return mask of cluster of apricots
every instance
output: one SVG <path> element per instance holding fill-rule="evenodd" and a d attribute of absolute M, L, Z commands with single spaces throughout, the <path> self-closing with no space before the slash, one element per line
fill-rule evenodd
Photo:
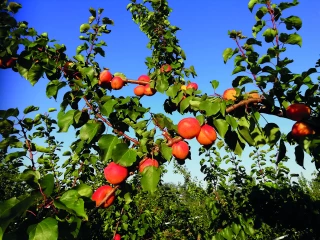
<path fill-rule="evenodd" d="M 104 170 L 104 174 L 105 178 L 110 184 L 114 185 L 118 185 L 122 183 L 128 178 L 129 174 L 129 172 L 127 168 L 121 165 L 114 162 L 110 162 L 105 168 Z M 113 204 L 113 203 L 115 199 L 115 192 L 113 187 L 109 185 L 104 185 L 100 187 L 93 193 L 92 198 L 92 200 L 96 202 L 97 207 L 101 206 L 102 208 L 106 208 Z M 139 167 L 139 172 L 142 173 L 146 167 L 153 166 L 157 168 L 159 167 L 159 164 L 157 160 L 150 158 L 144 158 L 140 163 L 138 169 Z"/>
<path fill-rule="evenodd" d="M 230 89 L 226 89 L 223 94 L 222 97 L 225 100 L 230 100 L 235 101 L 236 99 L 236 94 L 237 94 L 235 89 L 233 88 L 228 88 Z M 260 98 L 260 97 L 259 93 L 255 92 L 251 92 L 253 93 L 249 93 L 249 98 Z"/>
<path fill-rule="evenodd" d="M 182 119 L 178 124 L 177 129 L 179 135 L 184 139 L 191 139 L 196 138 L 198 142 L 202 145 L 207 146 L 213 144 L 217 138 L 216 130 L 211 126 L 207 124 L 205 124 L 201 126 L 198 120 L 197 119 L 192 117 Z M 187 143 L 186 142 L 182 140 L 172 145 L 172 155 L 179 160 L 185 160 L 189 153 L 189 147 Z"/>
<path fill-rule="evenodd" d="M 98 84 L 103 88 L 110 88 L 115 90 L 119 90 L 125 85 L 126 81 L 120 77 L 118 76 L 113 76 L 110 71 L 106 70 L 104 70 L 100 73 L 99 77 L 99 81 Z M 138 86 L 134 88 L 134 94 L 141 97 L 144 96 L 152 96 L 156 93 L 155 89 L 151 88 L 149 83 L 151 79 L 148 75 L 142 75 L 137 79 Z M 164 73 L 168 73 L 172 71 L 172 67 L 168 64 L 163 64 L 160 69 L 160 72 Z M 146 82 L 146 84 L 140 83 L 142 82 Z"/>
<path fill-rule="evenodd" d="M 125 84 L 125 82 L 121 77 L 117 76 L 113 76 L 110 71 L 106 70 L 104 70 L 100 73 L 99 77 L 99 81 L 98 84 L 103 88 L 110 88 L 110 87 L 115 90 L 120 90 Z"/>
<path fill-rule="evenodd" d="M 292 137 L 297 138 L 295 139 L 309 135 L 315 134 L 315 130 L 308 124 L 304 121 L 306 120 L 310 117 L 311 111 L 310 107 L 306 105 L 303 103 L 295 103 L 286 108 L 286 117 L 292 120 L 296 121 L 296 122 L 292 127 L 291 133 Z M 236 99 L 236 91 L 234 88 L 230 88 L 226 90 L 225 90 L 222 97 L 225 100 L 231 100 L 235 101 Z M 249 97 L 254 98 L 260 98 L 259 94 L 254 92 L 249 94 Z"/>
<path fill-rule="evenodd" d="M 295 103 L 286 108 L 286 117 L 290 119 L 296 121 L 296 122 L 292 127 L 291 135 L 295 138 L 298 138 L 303 137 L 309 135 L 315 134 L 315 130 L 308 124 L 304 121 L 306 120 L 310 117 L 311 111 L 310 107 L 302 103 Z"/>

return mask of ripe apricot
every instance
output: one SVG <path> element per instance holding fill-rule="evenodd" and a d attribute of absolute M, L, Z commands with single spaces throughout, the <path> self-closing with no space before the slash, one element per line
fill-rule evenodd
<path fill-rule="evenodd" d="M 128 177 L 128 172 L 127 168 L 113 162 L 112 162 L 108 164 L 108 165 L 104 170 L 104 175 L 107 181 L 112 184 L 116 185 L 121 183 L 122 182 Z"/>
<path fill-rule="evenodd" d="M 180 141 L 178 142 L 173 144 L 172 147 L 172 155 L 176 158 L 180 160 L 185 160 L 189 153 L 189 148 L 188 144 L 184 141 Z"/>
<path fill-rule="evenodd" d="M 120 234 L 116 234 L 114 237 L 114 240 L 121 240 L 121 238 Z"/>
<path fill-rule="evenodd" d="M 139 172 L 142 173 L 145 168 L 149 166 L 155 166 L 157 169 L 159 166 L 159 164 L 157 160 L 150 158 L 148 158 L 140 162 L 139 167 Z"/>
<path fill-rule="evenodd" d="M 165 72 L 170 72 L 172 69 L 171 65 L 167 64 L 165 64 L 161 66 L 160 70 L 162 73 Z"/>
<path fill-rule="evenodd" d="M 310 107 L 302 103 L 295 103 L 291 105 L 286 109 L 286 116 L 291 119 L 296 121 L 300 121 L 304 119 L 306 119 L 310 117 L 311 110 Z"/>
<path fill-rule="evenodd" d="M 194 90 L 198 90 L 198 84 L 196 83 L 189 83 L 186 87 L 186 89 L 190 89 L 193 88 Z"/>
<path fill-rule="evenodd" d="M 141 85 L 139 85 L 135 87 L 134 90 L 134 94 L 137 96 L 143 96 L 144 94 L 145 86 Z"/>
<path fill-rule="evenodd" d="M 226 89 L 223 94 L 223 96 L 222 96 L 224 100 L 234 100 L 232 101 L 236 100 L 236 90 L 233 88 L 228 88 L 230 89 Z"/>
<path fill-rule="evenodd" d="M 151 88 L 149 84 L 148 84 L 144 86 L 144 94 L 147 96 L 151 96 L 155 94 L 156 92 L 156 90 L 152 88 Z"/>
<path fill-rule="evenodd" d="M 121 77 L 114 77 L 111 81 L 111 88 L 115 90 L 119 90 L 120 89 L 124 86 L 124 82 Z"/>
<path fill-rule="evenodd" d="M 103 70 L 100 74 L 99 76 L 99 80 L 98 84 L 103 88 L 107 88 L 109 85 L 113 77 L 111 73 L 107 70 Z"/>
<path fill-rule="evenodd" d="M 199 133 L 201 129 L 200 123 L 199 122 L 196 118 L 190 117 L 182 119 L 180 122 L 179 122 L 177 127 L 179 135 L 184 138 L 187 139 L 191 139 L 197 136 Z"/>
<path fill-rule="evenodd" d="M 211 126 L 207 124 L 204 124 L 201 128 L 200 132 L 196 137 L 197 140 L 200 144 L 205 145 L 209 145 L 213 143 L 217 138 L 217 135 L 215 129 Z"/>
<path fill-rule="evenodd" d="M 104 208 L 106 208 L 110 206 L 114 202 L 115 198 L 115 194 L 113 192 L 110 196 L 105 202 L 100 205 L 103 200 L 113 189 L 112 187 L 108 185 L 104 185 L 104 186 L 99 187 L 93 194 L 91 199 L 96 202 L 96 207 L 100 206 L 99 205 Z"/>
<path fill-rule="evenodd" d="M 149 82 L 150 82 L 150 77 L 147 75 L 141 75 L 138 79 L 138 81 Z"/>
<path fill-rule="evenodd" d="M 291 133 L 292 135 L 292 136 L 297 138 L 312 134 L 315 134 L 315 130 L 306 123 L 302 122 L 297 122 L 293 125 Z"/>

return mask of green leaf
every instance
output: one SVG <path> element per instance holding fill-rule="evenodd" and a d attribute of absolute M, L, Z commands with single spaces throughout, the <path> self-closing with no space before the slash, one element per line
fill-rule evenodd
<path fill-rule="evenodd" d="M 238 126 L 238 122 L 237 121 L 233 116 L 227 115 L 226 118 L 227 124 L 228 122 L 230 126 L 235 130 L 236 130 Z"/>
<path fill-rule="evenodd" d="M 83 23 L 80 27 L 80 32 L 83 33 L 87 32 L 90 28 L 90 24 L 86 23 L 84 25 Z"/>
<path fill-rule="evenodd" d="M 29 235 L 29 240 L 37 240 L 41 239 L 48 240 L 57 240 L 58 238 L 58 223 L 56 219 L 49 217 L 39 222 L 41 223 L 30 225 L 27 230 L 27 231 Z"/>
<path fill-rule="evenodd" d="M 4 219 L 10 216 L 11 212 L 11 208 L 20 202 L 21 201 L 16 198 L 16 197 L 12 197 L 14 198 L 11 198 L 2 202 L 1 201 L 0 208 L 0 219 Z"/>
<path fill-rule="evenodd" d="M 48 98 L 54 97 L 54 99 L 56 99 L 58 94 L 58 91 L 65 86 L 66 86 L 66 82 L 62 82 L 58 80 L 54 80 L 50 81 L 47 85 L 46 90 L 46 94 Z"/>
<path fill-rule="evenodd" d="M 6 119 L 11 116 L 16 117 L 19 115 L 19 111 L 18 108 L 10 108 L 7 110 L 0 110 L 0 118 Z"/>
<path fill-rule="evenodd" d="M 105 135 L 102 135 L 99 140 L 98 143 L 99 149 L 100 147 L 101 153 L 100 151 L 101 160 L 105 163 L 112 158 L 112 155 L 113 151 L 118 143 L 120 143 L 120 141 L 116 136 L 109 134 Z"/>
<path fill-rule="evenodd" d="M 281 138 L 279 145 L 278 153 L 276 163 L 277 164 L 283 160 L 283 159 L 286 155 L 286 147 L 283 140 Z"/>
<path fill-rule="evenodd" d="M 272 42 L 274 39 L 277 33 L 277 30 L 276 30 L 269 28 L 265 30 L 263 34 L 264 38 L 265 36 L 265 41 L 268 43 Z"/>
<path fill-rule="evenodd" d="M 94 120 L 90 120 L 85 124 L 84 124 L 80 130 L 80 139 L 88 142 L 89 143 L 91 142 L 96 135 L 102 131 L 104 127 L 103 124 L 103 123 L 98 122 Z"/>
<path fill-rule="evenodd" d="M 231 48 L 226 48 L 223 53 L 223 58 L 225 64 L 233 55 L 233 49 Z"/>
<path fill-rule="evenodd" d="M 4 233 L 7 227 L 14 219 L 23 215 L 28 210 L 30 206 L 36 204 L 36 203 L 42 196 L 39 190 L 38 192 L 32 193 L 29 197 L 23 196 L 20 197 L 20 200 L 16 200 L 15 198 L 12 198 L 3 202 L 1 202 L 0 207 L 0 227 Z"/>
<path fill-rule="evenodd" d="M 63 194 L 59 200 L 60 200 L 60 202 L 64 204 L 66 208 L 67 208 L 74 211 L 77 215 L 78 216 L 82 217 L 86 220 L 88 220 L 88 217 L 85 211 L 84 206 L 84 202 L 82 198 L 80 198 L 80 195 L 79 195 L 77 190 L 69 190 Z"/>
<path fill-rule="evenodd" d="M 223 119 L 215 119 L 213 122 L 213 123 L 219 134 L 222 138 L 224 138 L 227 131 L 228 131 L 229 125 L 227 121 Z"/>
<path fill-rule="evenodd" d="M 243 66 L 239 65 L 240 66 L 236 66 L 232 72 L 232 76 L 234 74 L 236 74 L 240 72 L 244 71 L 247 69 Z"/>
<path fill-rule="evenodd" d="M 295 45 L 299 45 L 301 48 L 302 44 L 302 39 L 300 35 L 296 33 L 292 34 L 290 34 L 286 42 L 285 42 L 286 44 Z"/>
<path fill-rule="evenodd" d="M 157 168 L 153 166 L 147 166 L 143 171 L 141 180 L 141 184 L 144 191 L 149 191 L 147 192 L 153 193 L 157 190 L 157 186 L 160 180 L 161 170 L 160 168 Z"/>
<path fill-rule="evenodd" d="M 302 26 L 302 21 L 299 17 L 295 16 L 291 16 L 287 18 L 279 18 L 286 24 L 286 28 L 289 30 L 292 30 L 293 28 L 297 30 L 299 30 Z"/>
<path fill-rule="evenodd" d="M 164 159 L 167 159 L 165 160 L 170 161 L 172 157 L 172 148 L 167 146 L 166 143 L 162 142 L 160 146 L 160 152 Z"/>
<path fill-rule="evenodd" d="M 250 0 L 248 4 L 248 7 L 250 11 L 251 13 L 254 7 L 258 2 L 258 0 Z"/>
<path fill-rule="evenodd" d="M 39 152 L 48 153 L 52 152 L 50 148 L 37 145 L 38 144 L 34 144 L 36 151 Z"/>
<path fill-rule="evenodd" d="M 273 123 L 267 123 L 265 127 L 263 129 L 265 133 L 265 135 L 268 139 L 268 144 L 271 145 L 271 146 L 276 144 L 279 139 L 280 139 L 281 135 L 280 129 L 277 124 Z"/>
<path fill-rule="evenodd" d="M 239 125 L 238 128 L 238 130 L 242 138 L 251 146 L 255 146 L 255 142 L 252 138 L 250 134 L 249 129 L 248 127 Z"/>
<path fill-rule="evenodd" d="M 104 103 L 100 109 L 101 109 L 101 112 L 103 115 L 108 117 L 114 110 L 114 106 L 118 103 L 118 101 L 114 99 L 110 99 Z"/>
<path fill-rule="evenodd" d="M 213 88 L 213 89 L 217 89 L 219 85 L 219 81 L 215 80 L 213 80 L 210 82 Z"/>
<path fill-rule="evenodd" d="M 220 104 L 219 102 L 215 102 L 213 103 L 208 100 L 204 100 L 206 101 L 202 101 L 199 106 L 199 109 L 205 111 L 207 116 L 211 116 L 217 114 L 220 110 Z"/>
<path fill-rule="evenodd" d="M 257 63 L 259 64 L 261 64 L 265 63 L 270 62 L 271 59 L 269 55 L 264 55 L 260 58 L 259 59 Z"/>
<path fill-rule="evenodd" d="M 305 169 L 304 166 L 304 152 L 302 147 L 300 146 L 296 146 L 295 149 L 295 155 L 296 159 L 295 160 L 298 165 Z"/>
<path fill-rule="evenodd" d="M 54 175 L 52 174 L 49 174 L 45 175 L 42 179 L 41 178 L 39 182 L 42 189 L 42 190 L 46 196 L 50 196 L 52 194 L 54 187 Z"/>
<path fill-rule="evenodd" d="M 27 114 L 34 111 L 38 111 L 39 109 L 39 107 L 36 107 L 32 105 L 30 106 L 29 106 L 26 108 L 25 108 L 23 112 L 25 113 L 23 114 Z"/>
<path fill-rule="evenodd" d="M 8 11 L 15 13 L 17 13 L 20 8 L 22 8 L 22 5 L 18 3 L 14 2 L 10 2 L 8 5 Z"/>
<path fill-rule="evenodd" d="M 94 8 L 90 7 L 89 11 L 93 17 L 96 17 L 96 10 Z"/>
<path fill-rule="evenodd" d="M 28 151 L 18 151 L 20 152 L 15 152 L 7 154 L 5 157 L 5 161 L 8 162 L 13 160 L 16 159 L 26 156 L 27 152 Z"/>
<path fill-rule="evenodd" d="M 29 169 L 25 169 L 20 175 L 20 179 L 23 181 L 30 182 L 38 183 L 38 181 L 40 178 L 40 172 L 38 171 L 33 170 Z"/>
<path fill-rule="evenodd" d="M 42 68 L 40 64 L 34 63 L 32 66 L 28 71 L 25 77 L 32 85 L 33 86 L 35 85 L 42 76 L 44 72 L 44 69 Z"/>
<path fill-rule="evenodd" d="M 66 113 L 62 112 L 64 111 L 59 112 L 57 117 L 58 119 L 59 132 L 68 132 L 68 130 L 71 124 L 73 124 L 73 118 L 75 111 L 76 110 L 70 110 Z"/>
<path fill-rule="evenodd" d="M 91 197 L 93 192 L 92 187 L 86 184 L 82 183 L 78 185 L 73 189 L 77 191 L 79 195 L 83 197 L 87 197 L 89 198 Z"/>
<path fill-rule="evenodd" d="M 53 112 L 58 110 L 55 108 L 50 108 L 49 107 L 48 112 Z"/>
<path fill-rule="evenodd" d="M 114 149 L 112 153 L 112 157 L 115 163 L 119 164 L 125 167 L 129 167 L 133 165 L 133 164 L 136 160 L 137 155 L 136 150 L 129 148 L 127 144 L 125 143 L 118 143 Z"/>

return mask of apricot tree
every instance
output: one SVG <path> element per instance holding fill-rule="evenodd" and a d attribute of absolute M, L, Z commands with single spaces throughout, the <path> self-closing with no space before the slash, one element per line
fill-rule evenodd
<path fill-rule="evenodd" d="M 52 239 L 77 238 L 80 230 L 93 219 L 97 210 L 103 215 L 114 216 L 113 220 L 105 223 L 105 228 L 111 231 L 115 240 L 120 238 L 118 231 L 124 232 L 131 228 L 125 239 L 157 235 L 146 231 L 153 222 L 152 214 L 146 212 L 136 221 L 130 208 L 142 190 L 154 195 L 165 170 L 165 162 L 177 161 L 177 167 L 190 157 L 189 139 L 196 138 L 202 146 L 199 150 L 201 169 L 206 175 L 209 190 L 214 193 L 215 199 L 206 199 L 213 230 L 196 236 L 219 239 L 248 239 L 255 234 L 254 214 L 219 196 L 222 190 L 225 197 L 235 195 L 239 188 L 247 191 L 258 182 L 265 191 L 275 192 L 280 186 L 290 185 L 289 170 L 281 163 L 286 160 L 286 143 L 295 146 L 296 162 L 302 166 L 305 152 L 311 156 L 317 169 L 320 169 L 319 78 L 315 81 L 310 76 L 316 73 L 320 63 L 302 73 L 294 73 L 287 67 L 294 61 L 284 56 L 288 44 L 301 46 L 302 38 L 297 32 L 303 24 L 298 16 L 284 17 L 285 10 L 297 5 L 299 1 L 274 3 L 268 0 L 250 0 L 248 6 L 250 11 L 257 9 L 255 16 L 256 22 L 252 29 L 253 37 L 245 37 L 241 31 L 232 30 L 227 33 L 236 45 L 223 51 L 224 63 L 233 58 L 235 79 L 222 96 L 202 94 L 196 82 L 187 80 L 197 76 L 195 68 L 185 66 L 186 54 L 180 46 L 176 34 L 179 29 L 167 20 L 172 10 L 165 0 L 145 0 L 142 4 L 133 0 L 127 6 L 133 20 L 149 39 L 148 47 L 152 55 L 146 58 L 147 75 L 142 75 L 136 80 L 126 78 L 131 73 L 111 72 L 95 60 L 97 55 L 104 56 L 106 43 L 99 39 L 101 35 L 110 33 L 109 26 L 114 22 L 107 17 L 102 17 L 103 9 L 89 9 L 90 14 L 89 21 L 80 26 L 82 44 L 77 47 L 75 56 L 71 58 L 66 55 L 66 46 L 51 42 L 47 33 L 39 34 L 24 21 L 18 23 L 14 16 L 22 6 L 18 3 L 1 1 L 1 27 L 0 46 L 1 68 L 17 72 L 33 85 L 43 78 L 48 80 L 46 91 L 47 97 L 56 99 L 60 89 L 67 89 L 55 120 L 50 114 L 56 109 L 50 109 L 43 115 L 36 106 L 30 106 L 23 110 L 23 118 L 18 109 L 0 110 L 1 138 L 1 166 L 11 169 L 20 167 L 19 180 L 27 184 L 26 191 L 2 202 L 0 212 L 0 238 L 11 238 L 20 234 L 31 239 L 41 238 Z M 269 114 L 298 121 L 287 136 L 282 134 L 278 125 L 270 122 L 262 127 L 260 119 L 261 114 Z M 141 97 L 151 98 L 157 92 L 166 95 L 163 113 L 156 113 L 140 104 Z M 63 143 L 55 140 L 55 127 L 60 132 L 68 132 L 72 126 L 76 131 L 76 137 L 68 152 L 59 153 Z M 247 174 L 239 158 L 247 145 L 253 148 L 251 156 L 256 163 L 251 166 L 251 175 Z M 124 88 L 130 84 L 137 84 L 133 96 L 114 97 L 113 91 Z M 194 117 L 183 118 L 175 124 L 170 118 L 171 112 L 192 113 Z M 245 86 L 252 83 L 256 85 L 258 91 L 246 92 Z M 231 162 L 232 167 L 225 171 L 218 166 L 223 162 Z M 276 167 L 262 167 L 269 157 Z M 263 46 L 267 49 L 262 56 L 254 49 Z M 211 81 L 213 91 L 219 87 L 219 81 Z M 226 190 L 227 181 L 234 183 L 232 191 Z M 224 157 L 220 156 L 219 149 L 225 149 L 229 154 Z M 61 166 L 59 161 L 61 155 L 69 157 Z M 287 30 L 281 33 L 278 27 L 280 23 L 285 25 Z M 266 18 L 271 19 L 271 27 L 266 24 Z M 29 117 L 31 112 L 38 112 L 34 117 Z M 259 150 L 266 145 L 270 150 Z M 107 128 L 112 129 L 112 133 L 106 133 Z M 86 107 L 79 109 L 80 103 Z M 266 155 L 275 152 L 272 157 Z"/>

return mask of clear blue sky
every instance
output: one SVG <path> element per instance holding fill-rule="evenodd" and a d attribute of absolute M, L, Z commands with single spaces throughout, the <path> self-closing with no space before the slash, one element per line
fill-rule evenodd
<path fill-rule="evenodd" d="M 16 16 L 20 20 L 25 20 L 40 33 L 48 32 L 50 39 L 57 39 L 58 43 L 67 45 L 67 53 L 70 58 L 74 55 L 76 47 L 81 44 L 79 37 L 79 26 L 88 21 L 90 7 L 97 8 L 105 8 L 104 15 L 114 20 L 115 25 L 111 27 L 112 32 L 103 38 L 108 44 L 105 58 L 98 58 L 101 67 L 108 67 L 113 72 L 124 72 L 128 78 L 136 79 L 142 74 L 146 73 L 147 69 L 144 63 L 145 57 L 149 56 L 150 52 L 146 47 L 148 40 L 131 19 L 131 13 L 126 11 L 126 6 L 130 1 L 108 0 L 109 1 L 60 0 L 50 1 L 24 0 L 19 2 L 24 6 Z M 229 88 L 234 77 L 231 74 L 233 67 L 232 61 L 225 65 L 222 59 L 222 53 L 225 48 L 230 47 L 234 48 L 235 44 L 227 35 L 228 30 L 242 30 L 244 35 L 251 37 L 251 29 L 254 22 L 254 15 L 250 13 L 247 7 L 248 0 L 234 0 L 214 1 L 210 0 L 188 1 L 179 1 L 169 0 L 169 4 L 173 9 L 170 19 L 171 23 L 181 28 L 177 35 L 180 40 L 181 47 L 185 50 L 187 57 L 186 66 L 194 65 L 198 76 L 194 81 L 198 83 L 200 89 L 203 93 L 214 94 L 210 82 L 214 79 L 221 81 L 217 92 L 222 94 L 225 88 Z M 286 56 L 297 60 L 288 67 L 293 71 L 299 73 L 313 67 L 320 54 L 318 25 L 320 25 L 320 0 L 301 1 L 300 5 L 291 9 L 284 11 L 284 16 L 297 15 L 302 18 L 303 24 L 302 28 L 299 32 L 303 38 L 302 48 L 295 46 L 288 46 Z M 42 79 L 33 87 L 24 79 L 17 74 L 9 70 L 0 70 L 1 81 L 0 94 L 1 98 L 0 109 L 15 107 L 22 109 L 30 105 L 37 105 L 44 113 L 50 106 L 59 109 L 59 103 L 63 94 L 59 94 L 57 102 L 53 99 L 47 99 L 45 93 L 47 79 Z M 199 159 L 197 155 L 198 146 L 195 141 L 190 141 L 193 151 L 193 159 L 185 164 L 192 171 L 192 175 L 200 180 L 204 177 L 200 172 Z M 309 158 L 305 160 L 306 172 L 294 162 L 293 149 L 289 149 L 288 156 L 292 157 L 289 165 L 293 172 L 302 172 L 308 177 L 315 169 Z M 141 100 L 145 106 L 153 106 L 153 112 L 163 111 L 160 104 L 165 99 L 158 92 L 154 97 Z M 288 133 L 294 121 L 273 117 L 264 116 L 270 121 L 275 121 L 284 133 Z M 115 95 L 133 96 L 133 86 L 127 86 Z M 175 176 L 169 173 L 165 180 L 174 182 L 181 181 L 181 177 Z M 67 142 L 71 142 L 73 138 L 73 132 L 59 136 Z M 253 162 L 244 155 L 242 158 L 248 167 Z M 183 117 L 173 114 L 172 118 L 176 123 Z M 256 89 L 254 85 L 247 86 L 247 90 Z"/>

